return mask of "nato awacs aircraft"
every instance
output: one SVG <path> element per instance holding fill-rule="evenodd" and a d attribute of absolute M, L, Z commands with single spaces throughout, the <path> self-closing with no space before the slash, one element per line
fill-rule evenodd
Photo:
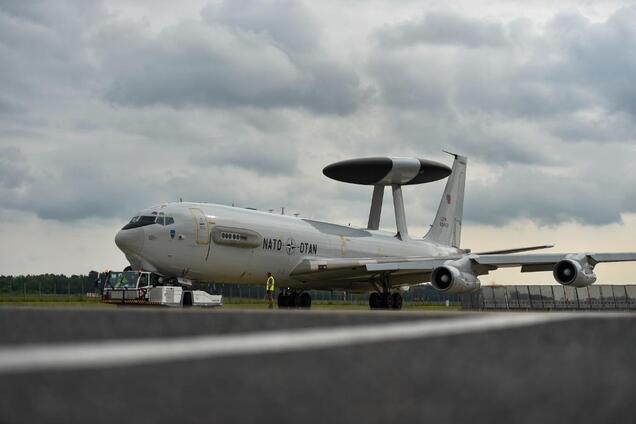
<path fill-rule="evenodd" d="M 371 308 L 402 308 L 401 289 L 428 281 L 438 291 L 454 294 L 476 291 L 480 286 L 479 276 L 502 267 L 520 267 L 522 272 L 552 271 L 557 283 L 577 287 L 589 286 L 596 281 L 594 266 L 602 262 L 636 261 L 636 253 L 519 253 L 552 247 L 547 245 L 474 253 L 460 246 L 467 158 L 456 154 L 452 169 L 443 164 L 423 159 L 381 157 L 346 160 L 329 165 L 322 171 L 326 176 L 344 182 L 374 186 L 367 228 L 356 228 L 309 219 L 214 204 L 181 202 L 164 204 L 139 212 L 116 236 L 115 241 L 135 270 L 152 271 L 163 276 L 163 280 L 187 284 L 194 282 L 220 282 L 240 284 L 263 284 L 267 272 L 271 272 L 282 290 L 278 297 L 279 306 L 309 307 L 312 301 L 308 290 L 344 290 L 352 292 L 370 292 L 369 303 Z M 449 176 L 433 225 L 423 238 L 411 236 L 407 228 L 401 186 L 439 180 Z M 386 185 L 391 187 L 395 212 L 397 233 L 379 230 L 383 196 Z"/>

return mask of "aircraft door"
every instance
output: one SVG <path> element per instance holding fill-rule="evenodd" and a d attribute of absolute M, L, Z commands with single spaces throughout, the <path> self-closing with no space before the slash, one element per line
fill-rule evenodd
<path fill-rule="evenodd" d="M 195 208 L 190 208 L 189 210 L 193 218 L 195 227 L 196 243 L 200 245 L 208 245 L 210 241 L 210 233 L 207 220 L 205 215 L 201 209 Z"/>

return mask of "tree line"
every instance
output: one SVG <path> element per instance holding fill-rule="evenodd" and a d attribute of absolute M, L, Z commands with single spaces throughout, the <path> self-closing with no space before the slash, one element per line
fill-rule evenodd
<path fill-rule="evenodd" d="M 68 275 L 47 273 L 48 274 L 10 276 L 12 275 L 0 275 L 0 294 L 6 295 L 37 294 L 47 295 L 64 294 L 82 294 L 88 291 L 95 291 L 94 283 L 90 283 L 87 275 Z"/>

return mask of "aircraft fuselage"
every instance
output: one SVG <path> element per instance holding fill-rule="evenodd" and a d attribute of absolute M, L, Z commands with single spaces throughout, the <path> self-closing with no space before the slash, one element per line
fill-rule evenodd
<path fill-rule="evenodd" d="M 291 276 L 293 270 L 302 260 L 310 258 L 369 258 L 421 256 L 433 257 L 454 255 L 461 252 L 457 249 L 414 238 L 400 240 L 392 233 L 376 230 L 368 230 L 253 210 L 212 204 L 196 203 L 169 203 L 145 210 L 136 216 L 147 217 L 143 225 L 122 230 L 117 234 L 116 242 L 134 268 L 154 271 L 169 277 L 180 277 L 195 281 L 246 284 L 263 284 L 267 272 L 271 272 L 276 278 L 278 286 L 302 289 L 327 288 L 324 283 L 299 281 Z M 161 217 L 155 223 L 149 223 L 152 216 Z M 339 288 L 348 289 L 354 288 L 343 283 Z M 369 283 L 368 290 L 373 290 L 373 286 Z M 408 283 L 413 284 L 421 282 L 416 280 Z M 174 223 L 169 223 L 168 217 L 173 219 Z M 330 288 L 335 288 L 331 282 Z"/>

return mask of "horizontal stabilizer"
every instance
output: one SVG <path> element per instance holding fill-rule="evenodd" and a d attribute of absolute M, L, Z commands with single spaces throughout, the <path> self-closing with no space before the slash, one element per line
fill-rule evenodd
<path fill-rule="evenodd" d="M 530 251 L 546 249 L 552 248 L 556 245 L 540 245 L 538 246 L 534 246 L 515 248 L 500 250 L 481 252 L 475 254 L 479 255 L 503 254 L 510 254 Z"/>

